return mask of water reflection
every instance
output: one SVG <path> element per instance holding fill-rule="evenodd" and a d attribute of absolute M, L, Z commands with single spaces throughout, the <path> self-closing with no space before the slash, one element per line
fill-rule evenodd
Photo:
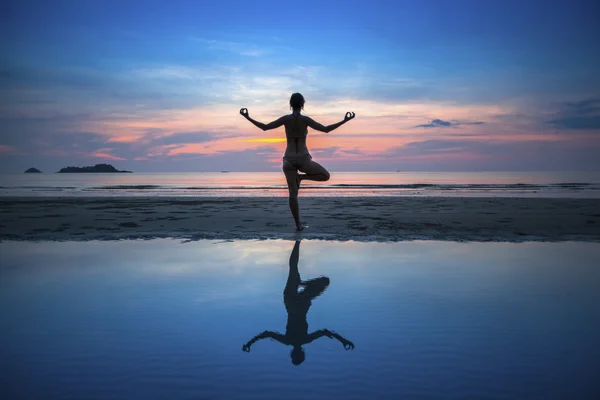
<path fill-rule="evenodd" d="M 308 330 L 307 315 L 313 300 L 324 292 L 329 285 L 330 281 L 328 277 L 321 277 L 305 281 L 301 280 L 298 268 L 300 245 L 300 241 L 296 241 L 289 262 L 289 273 L 286 285 L 284 289 L 284 303 L 288 314 L 288 318 L 285 334 L 272 331 L 265 331 L 257 335 L 245 344 L 241 350 L 249 352 L 252 345 L 259 340 L 267 338 L 273 339 L 283 344 L 293 347 L 290 353 L 292 363 L 297 366 L 305 360 L 305 354 L 303 346 L 325 336 L 329 338 L 338 340 L 346 350 L 354 349 L 354 344 L 340 335 L 327 329 L 321 329 L 309 334 Z M 302 285 L 303 291 L 298 290 Z"/>

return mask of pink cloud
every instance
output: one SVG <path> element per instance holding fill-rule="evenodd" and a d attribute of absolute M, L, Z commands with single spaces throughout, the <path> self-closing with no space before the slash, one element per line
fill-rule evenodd
<path fill-rule="evenodd" d="M 16 149 L 10 146 L 6 145 L 0 145 L 0 153 L 9 154 L 17 154 L 18 152 Z"/>
<path fill-rule="evenodd" d="M 97 151 L 90 154 L 90 156 L 107 160 L 119 161 L 123 161 L 127 159 L 120 157 L 111 154 L 107 152 L 102 151 L 102 149 Z"/>
<path fill-rule="evenodd" d="M 132 143 L 137 141 L 143 138 L 143 135 L 124 135 L 122 136 L 118 136 L 109 138 L 106 143 Z"/>

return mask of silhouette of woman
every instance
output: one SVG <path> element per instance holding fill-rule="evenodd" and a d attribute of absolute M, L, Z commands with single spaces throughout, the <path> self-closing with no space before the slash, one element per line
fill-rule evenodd
<path fill-rule="evenodd" d="M 322 329 L 309 334 L 308 331 L 307 314 L 312 303 L 312 300 L 324 292 L 330 283 L 329 278 L 321 277 L 306 281 L 301 280 L 298 268 L 300 241 L 296 241 L 290 258 L 288 279 L 284 291 L 284 303 L 288 314 L 288 318 L 285 334 L 271 331 L 265 331 L 254 337 L 243 346 L 242 350 L 250 353 L 250 347 L 259 340 L 267 338 L 273 339 L 283 344 L 293 346 L 290 354 L 293 365 L 300 365 L 305 359 L 305 354 L 302 346 L 322 337 L 334 338 L 341 342 L 346 350 L 354 349 L 354 344 L 336 333 L 326 329 Z M 298 292 L 300 286 L 304 287 L 304 291 Z"/>
<path fill-rule="evenodd" d="M 355 117 L 355 112 L 347 112 L 343 121 L 328 126 L 324 126 L 307 116 L 301 115 L 305 102 L 304 97 L 299 93 L 293 93 L 289 103 L 293 114 L 286 115 L 266 125 L 253 119 L 249 116 L 248 108 L 242 108 L 239 113 L 263 131 L 277 128 L 284 125 L 287 141 L 287 147 L 283 159 L 283 171 L 285 175 L 289 191 L 289 205 L 296 224 L 296 228 L 299 232 L 303 227 L 300 221 L 298 199 L 298 194 L 301 181 L 305 180 L 320 181 L 329 181 L 330 173 L 321 165 L 313 161 L 306 145 L 306 138 L 308 133 L 307 126 L 315 130 L 327 133 L 332 131 Z M 305 174 L 298 174 L 299 170 Z"/>

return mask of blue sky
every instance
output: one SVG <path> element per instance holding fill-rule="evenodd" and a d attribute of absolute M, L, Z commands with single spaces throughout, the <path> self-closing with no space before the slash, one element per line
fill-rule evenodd
<path fill-rule="evenodd" d="M 338 122 L 346 111 L 355 111 L 358 119 L 325 137 L 315 134 L 308 140 L 314 156 L 335 170 L 526 169 L 600 169 L 596 155 L 600 147 L 600 46 L 597 22 L 600 6 L 583 1 L 437 1 L 305 2 L 105 1 L 13 1 L 2 4 L 0 78 L 3 89 L 0 98 L 0 172 L 18 172 L 34 165 L 51 172 L 67 164 L 85 165 L 108 161 L 120 167 L 140 171 L 246 170 L 248 165 L 263 170 L 278 170 L 283 144 L 271 139 L 283 136 L 283 131 L 263 133 L 239 117 L 238 109 L 247 106 L 253 117 L 266 122 L 288 112 L 289 95 L 297 90 L 307 97 L 306 113 L 326 123 Z"/>

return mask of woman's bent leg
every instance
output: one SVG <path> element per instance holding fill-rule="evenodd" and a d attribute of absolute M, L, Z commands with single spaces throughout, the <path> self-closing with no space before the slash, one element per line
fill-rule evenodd
<path fill-rule="evenodd" d="M 305 175 L 300 176 L 301 180 L 324 181 L 328 181 L 330 178 L 330 174 L 323 166 L 318 163 L 308 159 L 300 169 L 301 172 L 304 172 Z"/>

